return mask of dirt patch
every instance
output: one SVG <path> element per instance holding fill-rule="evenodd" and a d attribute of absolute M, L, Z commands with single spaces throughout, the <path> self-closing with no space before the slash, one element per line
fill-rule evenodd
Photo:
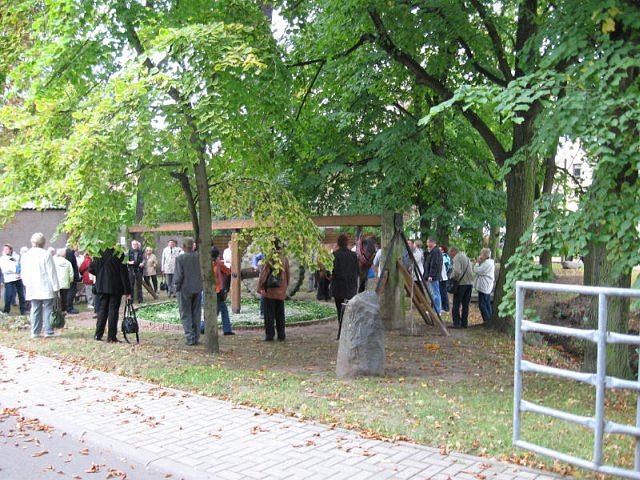
<path fill-rule="evenodd" d="M 449 330 L 450 336 L 443 336 L 435 326 L 427 326 L 419 315 L 409 305 L 404 326 L 398 331 L 385 332 L 386 376 L 394 378 L 406 378 L 408 382 L 421 382 L 427 380 L 455 382 L 471 378 L 486 377 L 497 372 L 512 372 L 512 343 L 502 334 L 483 327 L 477 304 L 472 302 L 470 309 L 469 329 Z M 235 337 L 220 337 L 220 354 L 216 360 L 231 368 L 255 368 L 281 371 L 292 374 L 315 375 L 334 374 L 338 347 L 336 319 L 322 323 L 287 327 L 287 340 L 284 344 L 261 341 L 265 333 L 259 328 L 247 329 L 235 326 Z M 181 327 L 168 329 L 144 323 L 141 327 L 141 345 L 150 354 L 157 349 L 159 355 L 167 350 L 167 337 L 144 336 L 152 331 L 165 333 L 175 338 L 175 342 L 170 340 L 169 349 L 177 349 L 174 353 L 192 362 L 205 363 L 211 360 L 202 354 L 201 348 L 196 349 L 184 348 Z M 528 306 L 532 306 L 547 324 L 549 319 L 566 317 L 569 322 L 576 316 L 565 310 L 564 303 L 552 295 L 536 293 L 534 297 L 526 299 Z M 67 318 L 73 328 L 88 329 L 87 336 L 94 330 L 96 321 L 91 310 Z M 563 271 L 558 281 L 562 283 L 582 283 L 581 272 Z M 315 300 L 315 292 L 308 292 L 303 289 L 296 294 L 295 299 Z M 442 313 L 445 324 L 451 326 L 450 314 Z M 567 348 L 567 355 L 576 353 Z"/>
<path fill-rule="evenodd" d="M 421 382 L 427 379 L 441 379 L 451 383 L 471 377 L 484 376 L 489 366 L 495 367 L 496 350 L 504 349 L 501 334 L 481 327 L 481 318 L 476 304 L 472 303 L 470 310 L 470 328 L 462 330 L 450 330 L 450 337 L 443 336 L 436 327 L 427 325 L 416 312 L 409 307 L 404 329 L 385 333 L 386 376 L 397 378 L 406 378 L 408 382 Z M 260 328 L 249 328 L 235 327 L 236 336 L 230 337 L 220 337 L 220 354 L 216 360 L 231 368 L 256 368 L 274 370 L 295 374 L 314 375 L 334 374 L 338 347 L 337 334 L 337 320 L 331 319 L 326 322 L 287 327 L 287 341 L 282 344 L 262 341 L 265 332 Z M 177 328 L 165 328 L 161 325 L 152 326 L 150 322 L 141 323 L 141 345 L 151 356 L 156 348 L 159 354 L 167 349 L 167 337 L 144 336 L 151 331 L 168 334 L 175 338 L 175 343 L 171 341 L 170 349 L 177 349 L 176 354 L 194 360 L 199 356 L 204 363 L 211 361 L 206 356 L 202 357 L 201 349 L 185 348 L 182 344 L 182 328 L 178 325 L 170 325 Z M 96 320 L 92 311 L 84 311 L 77 315 L 67 316 L 68 328 L 86 330 L 89 337 L 95 328 Z M 299 292 L 295 298 L 309 300 L 314 297 L 314 293 Z M 443 318 L 450 327 L 450 316 L 445 313 Z M 509 368 L 506 364 L 495 368 Z"/>

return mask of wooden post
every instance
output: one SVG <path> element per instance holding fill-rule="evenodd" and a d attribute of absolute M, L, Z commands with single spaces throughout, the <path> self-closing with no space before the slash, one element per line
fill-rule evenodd
<path fill-rule="evenodd" d="M 385 287 L 380 294 L 379 299 L 381 317 L 384 328 L 388 331 L 393 330 L 397 330 L 403 328 L 405 322 L 404 311 L 402 307 L 403 297 L 402 293 L 403 283 L 396 266 L 398 261 L 401 257 L 403 247 L 401 239 L 397 239 L 394 245 L 390 244 L 391 240 L 396 229 L 402 229 L 402 215 L 387 211 L 382 214 L 382 232 L 381 245 L 383 245 L 383 252 L 382 256 L 384 260 L 390 257 L 390 264 L 385 266 L 385 273 L 387 274 Z M 388 249 L 393 249 L 392 255 L 388 257 Z"/>
<path fill-rule="evenodd" d="M 240 273 L 241 265 L 241 259 L 238 244 L 238 232 L 233 232 L 231 236 L 232 263 L 231 268 L 232 273 L 231 282 L 231 288 L 230 292 L 231 296 L 232 312 L 235 313 L 240 313 L 241 309 L 241 277 Z"/>
<path fill-rule="evenodd" d="M 402 276 L 406 294 L 408 295 L 413 303 L 416 307 L 419 313 L 427 325 L 432 324 L 440 329 L 442 333 L 446 336 L 450 335 L 446 327 L 432 305 L 431 298 L 426 296 L 424 292 L 418 287 L 413 286 L 414 281 L 410 272 L 402 265 L 401 261 L 397 261 L 397 266 L 398 270 Z"/>

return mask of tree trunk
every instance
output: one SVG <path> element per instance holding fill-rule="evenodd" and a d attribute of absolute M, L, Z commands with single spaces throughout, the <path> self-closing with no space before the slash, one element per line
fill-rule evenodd
<path fill-rule="evenodd" d="M 449 237 L 450 227 L 448 223 L 446 223 L 439 218 L 437 222 L 436 236 L 435 238 L 439 246 L 440 245 L 449 245 Z"/>
<path fill-rule="evenodd" d="M 500 260 L 500 256 L 501 254 L 499 246 L 500 234 L 500 227 L 492 224 L 490 228 L 488 247 L 491 249 L 492 255 L 497 264 Z"/>
<path fill-rule="evenodd" d="M 390 264 L 383 267 L 388 267 L 388 277 L 384 289 L 380 292 L 379 301 L 381 318 L 384 329 L 387 331 L 400 329 L 404 327 L 404 311 L 402 307 L 403 291 L 402 281 L 396 266 L 401 254 L 400 243 L 396 240 L 391 257 L 387 255 L 394 232 L 394 223 L 395 215 L 391 212 L 383 212 L 382 224 L 381 245 L 383 246 L 382 261 L 390 258 Z"/>
<path fill-rule="evenodd" d="M 200 265 L 202 273 L 204 296 L 205 347 L 209 353 L 219 353 L 219 343 L 217 321 L 217 297 L 210 251 L 212 243 L 211 227 L 212 219 L 210 196 L 208 184 L 205 153 L 201 151 L 199 162 L 194 165 L 195 178 L 198 196 L 198 210 L 200 227 L 200 235 L 197 239 L 198 244 Z"/>
<path fill-rule="evenodd" d="M 536 165 L 535 158 L 527 158 L 512 166 L 506 177 L 507 202 L 506 221 L 506 231 L 504 248 L 501 256 L 505 263 L 515 252 L 520 243 L 520 239 L 533 220 L 533 211 Z M 498 279 L 494 296 L 493 318 L 488 326 L 503 331 L 511 331 L 513 327 L 513 319 L 509 317 L 501 318 L 498 314 L 498 308 L 504 295 L 504 288 L 506 273 L 506 269 L 502 263 L 498 273 Z"/>
<path fill-rule="evenodd" d="M 427 214 L 429 207 L 418 192 L 418 195 L 416 195 L 415 202 L 418 212 L 420 216 L 419 221 L 419 232 L 422 239 L 426 241 L 426 235 L 430 234 L 431 224 L 431 220 Z"/>
<path fill-rule="evenodd" d="M 589 252 L 585 259 L 585 272 L 584 281 L 585 285 L 630 288 L 631 276 L 630 272 L 616 278 L 612 273 L 612 265 L 607 259 L 607 245 L 596 245 L 590 244 Z M 619 344 L 607 345 L 606 358 L 606 365 L 607 375 L 630 379 L 634 377 L 630 367 L 628 345 Z M 607 322 L 607 331 L 622 333 L 628 333 L 628 317 L 630 301 L 629 297 L 608 297 Z M 583 366 L 583 371 L 590 372 L 595 372 L 597 363 L 597 344 L 587 341 Z M 598 297 L 593 297 L 590 308 L 587 314 L 587 328 L 598 329 Z"/>
<path fill-rule="evenodd" d="M 196 185 L 197 199 L 197 209 L 186 170 L 172 173 L 173 177 L 179 180 L 187 201 L 195 237 L 200 252 L 199 257 L 203 283 L 204 296 L 205 342 L 207 351 L 211 353 L 219 353 L 219 346 L 217 324 L 217 299 L 210 255 L 212 214 L 207 172 L 207 158 L 206 149 L 200 137 L 200 132 L 190 103 L 184 99 L 181 92 L 176 87 L 169 87 L 167 94 L 179 105 L 190 132 L 189 142 L 197 154 L 198 162 L 193 165 Z M 139 55 L 147 54 L 131 21 L 125 21 L 126 33 L 132 47 Z M 147 57 L 143 63 L 150 70 L 158 67 Z"/>
<path fill-rule="evenodd" d="M 553 273 L 552 254 L 549 250 L 544 250 L 540 256 L 539 261 L 540 265 L 543 267 L 543 271 L 541 280 L 546 281 L 553 281 L 555 278 L 555 274 Z"/>
<path fill-rule="evenodd" d="M 136 191 L 136 196 L 135 215 L 134 220 L 135 224 L 141 224 L 144 217 L 144 203 L 141 190 L 138 187 Z M 142 242 L 142 244 L 144 239 L 142 233 L 137 233 L 133 235 L 133 238 Z M 138 179 L 138 184 L 140 181 Z"/>
<path fill-rule="evenodd" d="M 585 284 L 595 286 L 608 286 L 624 288 L 631 288 L 631 271 L 616 276 L 613 272 L 613 266 L 608 259 L 608 243 L 595 242 L 592 236 L 585 265 Z M 604 190 L 606 196 L 621 199 L 623 185 L 635 185 L 638 180 L 638 171 L 635 158 L 617 165 L 606 164 L 595 169 L 589 197 L 586 202 L 598 202 L 596 195 L 599 189 Z M 629 297 L 610 297 L 608 301 L 607 322 L 607 330 L 619 333 L 628 333 L 628 320 L 630 301 Z M 623 378 L 632 378 L 629 357 L 629 347 L 625 345 L 607 345 L 607 375 Z M 586 349 L 583 367 L 586 371 L 593 371 L 597 360 L 596 351 L 593 344 L 589 344 Z M 620 82 L 619 89 L 624 92 L 635 83 L 640 72 L 636 67 L 629 67 L 628 77 Z M 597 329 L 597 303 L 593 301 L 587 317 L 590 326 Z M 628 142 L 634 142 L 636 132 L 625 132 L 611 126 L 610 132 L 618 138 L 626 133 Z M 628 158 L 619 151 L 623 147 L 612 144 L 609 149 L 617 153 L 618 158 Z M 598 230 L 598 219 L 592 219 L 594 232 Z M 625 112 L 619 110 L 615 112 L 617 117 L 621 117 Z"/>
<path fill-rule="evenodd" d="M 499 270 L 497 283 L 494 296 L 493 317 L 489 325 L 502 331 L 511 331 L 513 327 L 513 318 L 500 318 L 498 314 L 500 304 L 505 294 L 506 264 L 519 246 L 521 237 L 533 221 L 534 202 L 537 166 L 537 159 L 532 154 L 525 154 L 526 156 L 511 167 L 505 178 L 507 194 L 506 229 L 505 243 L 502 255 L 503 264 Z M 537 15 L 537 0 L 523 0 L 518 6 L 518 21 L 515 46 L 516 53 L 515 72 L 517 78 L 524 76 L 534 65 L 526 63 L 523 59 L 527 43 L 535 34 L 537 27 L 536 19 Z M 543 107 L 539 102 L 534 102 L 528 110 L 523 113 L 524 123 L 514 125 L 513 129 L 512 146 L 509 152 L 509 157 L 516 155 L 529 145 L 534 135 L 534 124 Z M 535 57 L 528 60 L 535 64 Z"/>
<path fill-rule="evenodd" d="M 541 195 L 551 195 L 553 192 L 555 174 L 557 169 L 555 160 L 558 141 L 556 140 L 554 150 L 553 148 L 553 153 L 548 156 L 545 163 L 545 175 Z M 555 279 L 552 267 L 552 252 L 546 249 L 540 256 L 539 261 L 543 268 L 543 280 L 551 280 Z"/>

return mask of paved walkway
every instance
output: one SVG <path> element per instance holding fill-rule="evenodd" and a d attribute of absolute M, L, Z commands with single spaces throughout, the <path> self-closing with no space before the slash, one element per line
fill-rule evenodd
<path fill-rule="evenodd" d="M 289 417 L 268 414 L 256 409 L 238 406 L 206 397 L 144 383 L 48 358 L 0 347 L 0 408 L 20 407 L 23 415 L 40 421 L 99 446 L 112 449 L 167 474 L 166 478 L 191 480 L 216 479 L 335 479 L 361 480 L 368 479 L 480 479 L 509 480 L 513 479 L 546 480 L 561 478 L 550 474 L 461 454 L 442 455 L 437 449 L 400 442 L 393 443 L 362 438 L 358 433 L 312 423 L 305 423 Z"/>

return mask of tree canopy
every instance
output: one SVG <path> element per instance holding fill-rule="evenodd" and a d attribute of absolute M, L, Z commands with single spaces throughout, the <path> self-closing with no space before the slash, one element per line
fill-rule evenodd
<path fill-rule="evenodd" d="M 212 210 L 218 215 L 251 215 L 270 230 L 255 231 L 266 253 L 274 251 L 269 239 L 286 237 L 290 251 L 306 259 L 320 234 L 296 203 L 280 177 L 277 151 L 289 114 L 289 82 L 262 8 L 252 1 L 131 2 L 61 0 L 44 3 L 29 1 L 3 6 L 3 18 L 27 12 L 33 19 L 27 42 L 6 79 L 0 122 L 13 136 L 2 148 L 1 218 L 6 219 L 27 201 L 67 206 L 67 214 L 63 229 L 76 241 L 94 251 L 102 242 L 115 243 L 120 224 L 131 224 L 136 210 L 132 198 L 140 195 L 145 206 L 145 222 L 152 224 L 168 212 L 189 213 L 197 239 L 205 246 L 210 244 Z M 207 286 L 213 285 L 207 247 L 201 260 Z M 16 23 L 13 34 L 18 35 L 22 24 Z M 209 317 L 215 322 L 215 305 Z M 284 207 L 288 221 L 282 222 Z"/>
<path fill-rule="evenodd" d="M 534 257 L 565 251 L 606 259 L 613 268 L 604 283 L 624 284 L 632 266 L 638 264 L 638 82 L 639 6 L 631 0 L 582 1 L 508 0 L 365 1 L 361 0 L 282 0 L 271 3 L 243 0 L 136 1 L 132 0 L 24 0 L 0 6 L 5 34 L 1 43 L 0 79 L 3 83 L 0 214 L 3 219 L 27 201 L 68 206 L 65 229 L 87 246 L 110 240 L 121 225 L 137 217 L 145 223 L 189 216 L 202 243 L 208 244 L 210 217 L 252 216 L 264 227 L 253 232 L 267 250 L 274 236 L 285 238 L 302 259 L 310 259 L 318 233 L 306 214 L 377 213 L 389 210 L 415 213 L 411 229 L 477 250 L 490 230 L 494 239 L 503 226 L 506 231 L 496 302 L 506 299 L 493 326 L 509 329 L 510 293 L 516 278 L 541 278 L 545 270 L 531 262 Z M 593 183 L 582 197 L 578 212 L 562 211 L 554 186 L 563 174 L 553 164 L 560 139 L 579 142 L 594 170 Z M 287 23 L 282 42 L 272 39 L 269 9 L 274 6 Z"/>

